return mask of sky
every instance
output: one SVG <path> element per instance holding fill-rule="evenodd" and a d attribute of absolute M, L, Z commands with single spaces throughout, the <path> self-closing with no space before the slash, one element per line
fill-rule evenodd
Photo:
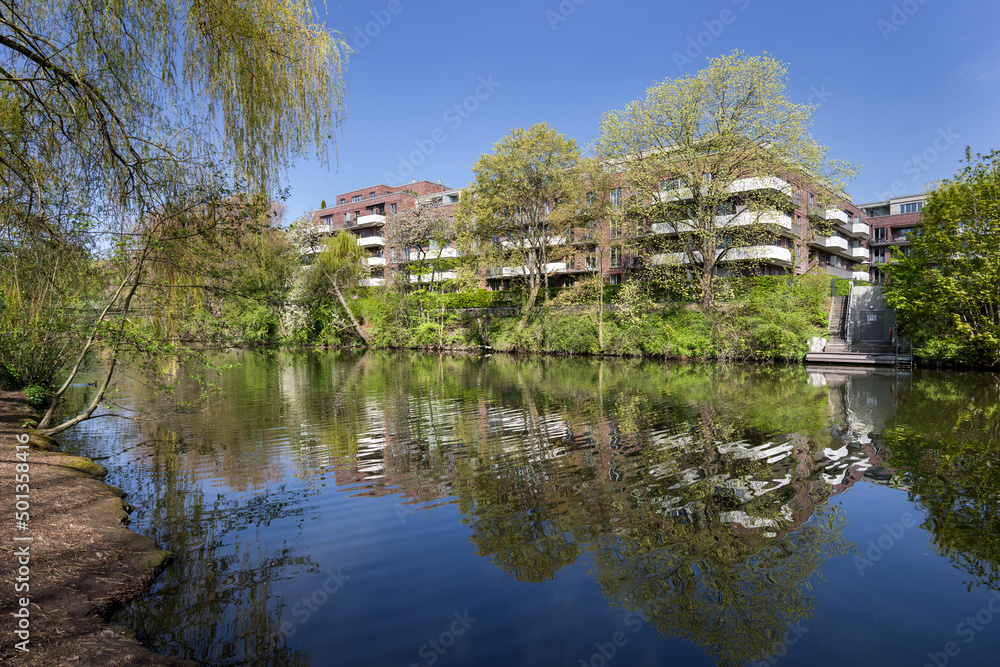
<path fill-rule="evenodd" d="M 329 0 L 318 9 L 329 30 L 338 31 L 352 48 L 346 68 L 346 117 L 335 134 L 336 154 L 329 167 L 300 159 L 288 173 L 288 222 L 343 193 L 381 183 L 394 186 L 425 179 L 456 189 L 470 184 L 473 164 L 512 130 L 544 121 L 591 153 L 603 114 L 644 98 L 650 86 L 703 69 L 710 58 L 740 50 L 747 56 L 765 53 L 787 65 L 787 96 L 794 102 L 815 105 L 811 134 L 836 157 L 859 166 L 859 175 L 846 188 L 855 205 L 923 191 L 960 170 L 967 145 L 975 155 L 1000 148 L 1000 3 L 996 0 L 840 0 L 836 2 L 777 0 L 638 1 L 566 0 L 361 0 L 347 4 Z"/>

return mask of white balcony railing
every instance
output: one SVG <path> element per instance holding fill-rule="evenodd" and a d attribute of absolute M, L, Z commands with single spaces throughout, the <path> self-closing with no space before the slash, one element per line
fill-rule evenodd
<path fill-rule="evenodd" d="M 369 215 L 359 216 L 355 222 L 357 227 L 367 226 L 377 224 L 384 224 L 386 219 L 385 215 L 375 214 L 367 214 Z"/>
<path fill-rule="evenodd" d="M 367 278 L 359 281 L 361 286 L 370 287 L 382 286 L 385 282 L 385 278 Z"/>
<path fill-rule="evenodd" d="M 369 257 L 367 260 L 368 266 L 372 267 L 375 266 L 385 266 L 385 257 Z"/>
<path fill-rule="evenodd" d="M 790 216 L 778 211 L 753 212 L 744 210 L 735 215 L 716 216 L 715 225 L 718 230 L 723 230 L 727 227 L 736 226 L 744 226 L 754 224 L 765 224 L 774 225 L 789 233 L 792 229 L 792 220 Z M 682 233 L 696 229 L 694 222 L 687 220 L 674 223 L 655 223 L 650 227 L 654 234 L 667 234 Z"/>
<path fill-rule="evenodd" d="M 826 209 L 825 214 L 825 219 L 839 222 L 845 225 L 850 224 L 851 218 L 846 212 L 840 209 Z"/>
<path fill-rule="evenodd" d="M 850 255 L 852 259 L 861 260 L 861 261 L 868 260 L 869 256 L 869 249 L 862 247 L 853 247 L 849 249 Z"/>
<path fill-rule="evenodd" d="M 847 239 L 837 236 L 818 236 L 812 241 L 813 245 L 829 250 L 835 250 L 848 251 L 849 245 Z"/>
<path fill-rule="evenodd" d="M 791 265 L 791 253 L 789 249 L 771 245 L 763 245 L 729 249 L 724 254 L 722 250 L 718 251 L 717 261 L 725 262 L 755 260 L 778 264 Z M 688 264 L 687 254 L 683 253 L 666 253 L 653 256 L 651 261 L 655 264 Z M 700 259 L 700 253 L 695 256 Z"/>
<path fill-rule="evenodd" d="M 378 236 L 370 236 L 372 237 L 359 238 L 357 242 L 359 246 L 364 248 L 377 247 L 381 247 L 385 245 L 385 241 L 384 237 Z"/>
<path fill-rule="evenodd" d="M 869 281 L 869 276 L 868 272 L 864 271 L 852 271 L 852 279 L 854 280 Z"/>

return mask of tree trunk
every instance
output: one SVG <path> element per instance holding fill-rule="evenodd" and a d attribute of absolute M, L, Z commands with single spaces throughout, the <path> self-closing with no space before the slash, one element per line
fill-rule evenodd
<path fill-rule="evenodd" d="M 347 314 L 357 334 L 363 339 L 366 344 L 370 344 L 370 339 L 366 333 L 363 330 L 353 314 L 341 292 L 335 279 L 330 279 L 335 293 Z"/>
<path fill-rule="evenodd" d="M 541 284 L 540 280 L 536 279 L 533 282 L 527 303 L 523 312 L 521 321 L 519 325 L 519 330 L 523 329 L 526 324 L 529 314 L 534 306 L 538 295 Z"/>

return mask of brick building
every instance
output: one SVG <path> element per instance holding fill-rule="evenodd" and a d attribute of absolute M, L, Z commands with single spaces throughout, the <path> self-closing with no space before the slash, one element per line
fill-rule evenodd
<path fill-rule="evenodd" d="M 922 224 L 923 215 L 922 211 L 927 198 L 927 194 L 914 194 L 871 203 L 862 204 L 858 207 L 863 210 L 872 229 L 869 244 L 871 264 L 869 281 L 879 284 L 884 283 L 885 275 L 881 266 L 906 254 L 912 235 Z"/>
<path fill-rule="evenodd" d="M 401 212 L 414 209 L 422 197 L 447 197 L 448 193 L 457 192 L 442 185 L 423 180 L 398 187 L 392 187 L 380 184 L 340 194 L 336 198 L 336 204 L 317 211 L 315 215 L 315 230 L 323 234 L 335 234 L 345 229 L 357 237 L 359 245 L 369 251 L 368 263 L 371 270 L 369 285 L 379 285 L 384 282 L 392 254 L 384 235 L 384 226 L 388 217 Z"/>

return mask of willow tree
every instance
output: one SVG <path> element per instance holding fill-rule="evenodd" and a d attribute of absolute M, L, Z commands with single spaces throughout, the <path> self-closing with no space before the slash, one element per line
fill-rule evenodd
<path fill-rule="evenodd" d="M 518 128 L 496 143 L 492 154 L 483 154 L 474 166 L 475 181 L 460 201 L 457 217 L 459 228 L 458 238 L 464 254 L 476 257 L 482 269 L 526 280 L 529 293 L 521 324 L 525 323 L 542 286 L 547 285 L 552 246 L 565 240 L 565 231 L 558 229 L 548 219 L 554 207 L 565 203 L 577 175 L 580 153 L 575 141 L 567 138 L 543 122 L 526 129 Z"/>
<path fill-rule="evenodd" d="M 707 68 L 696 74 L 667 80 L 648 89 L 646 99 L 633 102 L 624 109 L 604 114 L 597 150 L 609 165 L 619 170 L 633 197 L 632 216 L 644 218 L 668 241 L 664 258 L 691 269 L 697 278 L 702 310 L 709 311 L 714 308 L 716 266 L 728 260 L 754 260 L 753 247 L 766 243 L 777 230 L 773 213 L 792 209 L 793 187 L 797 186 L 829 198 L 843 191 L 843 180 L 853 172 L 851 165 L 828 158 L 828 150 L 816 142 L 808 132 L 814 108 L 791 102 L 786 95 L 785 66 L 766 55 L 746 57 L 740 51 L 710 60 Z M 788 187 L 768 177 L 780 177 Z"/>
<path fill-rule="evenodd" d="M 69 369 L 38 429 L 52 435 L 93 415 L 110 385 L 123 347 L 137 348 L 137 333 L 128 316 L 148 276 L 149 263 L 167 244 L 184 245 L 191 237 L 178 232 L 178 221 L 194 209 L 227 199 L 235 189 L 263 194 L 276 187 L 289 160 L 309 151 L 328 163 L 333 129 L 340 123 L 344 103 L 343 70 L 347 44 L 318 23 L 312 4 L 298 0 L 264 0 L 248 5 L 227 0 L 186 1 L 0 0 L 0 219 L 8 257 L 36 263 L 40 254 L 53 247 L 101 254 L 99 287 L 88 294 L 87 317 L 73 324 L 60 347 Z M 67 388 L 94 348 L 105 349 L 106 372 L 91 403 L 77 415 L 57 425 L 54 415 Z M 43 290 L 57 276 L 50 274 L 18 286 L 22 293 Z M 27 330 L 4 333 L 13 337 L 33 335 Z"/>

